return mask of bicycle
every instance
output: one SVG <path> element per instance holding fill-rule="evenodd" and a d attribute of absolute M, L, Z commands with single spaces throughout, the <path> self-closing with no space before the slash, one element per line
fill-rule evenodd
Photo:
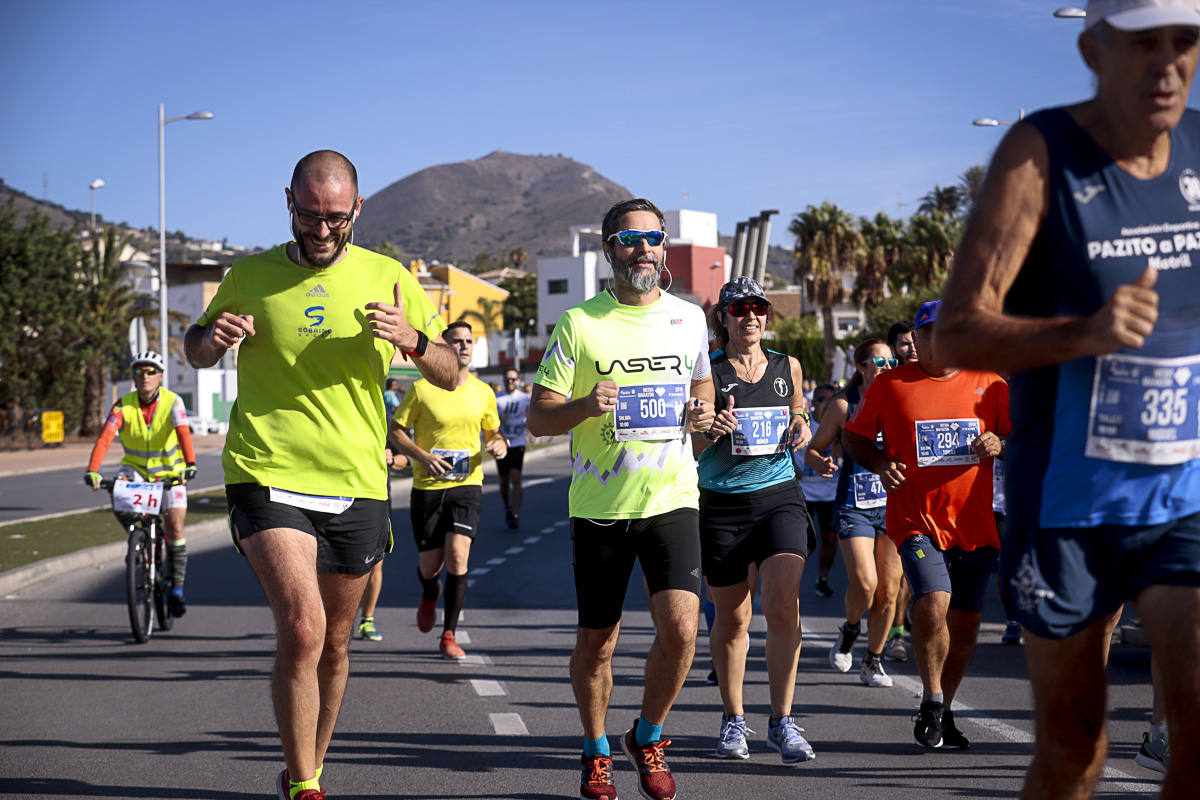
<path fill-rule="evenodd" d="M 126 557 L 126 596 L 131 627 L 136 643 L 145 643 L 152 637 L 156 619 L 160 630 L 169 631 L 174 623 L 165 599 L 169 588 L 166 577 L 167 554 L 161 514 L 162 493 L 183 481 L 180 476 L 173 476 L 164 481 L 146 482 L 121 479 L 103 479 L 99 486 L 108 491 L 112 499 L 114 514 L 129 534 Z"/>

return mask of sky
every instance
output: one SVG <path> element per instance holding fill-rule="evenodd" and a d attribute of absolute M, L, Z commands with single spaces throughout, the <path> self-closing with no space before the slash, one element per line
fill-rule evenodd
<path fill-rule="evenodd" d="M 162 102 L 167 117 L 208 109 L 213 120 L 173 122 L 166 127 L 166 229 L 245 246 L 268 246 L 290 238 L 283 189 L 298 158 L 314 149 L 335 148 L 355 162 L 365 197 L 425 167 L 483 157 L 493 151 L 570 156 L 665 209 L 687 208 L 716 212 L 721 234 L 764 209 L 777 209 L 771 241 L 791 245 L 786 223 L 807 205 L 830 201 L 857 215 L 909 216 L 932 186 L 953 184 L 971 164 L 985 164 L 1006 129 L 972 127 L 975 117 L 1015 120 L 1020 111 L 1084 100 L 1093 84 L 1074 44 L 1083 23 L 1051 17 L 1059 3 L 1034 0 L 897 0 L 743 2 L 389 2 L 378 0 L 225 2 L 2 0 L 0 9 L 0 177 L 10 186 L 70 208 L 90 209 L 89 183 L 101 177 L 96 210 L 107 220 L 158 227 L 157 108 Z"/>

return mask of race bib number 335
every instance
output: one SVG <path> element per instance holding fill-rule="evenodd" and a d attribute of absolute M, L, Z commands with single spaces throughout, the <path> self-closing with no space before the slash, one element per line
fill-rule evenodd
<path fill-rule="evenodd" d="M 1113 461 L 1154 465 L 1175 465 L 1200 457 L 1200 356 L 1164 359 L 1127 355 L 1109 355 L 1096 360 L 1085 451 L 1085 456 Z"/>

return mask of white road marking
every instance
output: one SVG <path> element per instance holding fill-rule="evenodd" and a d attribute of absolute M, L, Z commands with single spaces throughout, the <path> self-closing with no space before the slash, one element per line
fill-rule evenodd
<path fill-rule="evenodd" d="M 467 582 L 468 588 L 472 587 L 475 585 L 476 581 L 472 578 L 469 578 Z"/>
<path fill-rule="evenodd" d="M 513 546 L 515 547 L 508 548 L 505 552 L 506 555 L 515 555 L 519 554 L 523 552 L 525 548 L 521 546 Z"/>
<path fill-rule="evenodd" d="M 529 735 L 529 732 L 519 714 L 515 713 L 490 713 L 489 718 L 495 732 L 500 735 Z"/>
<path fill-rule="evenodd" d="M 542 534 L 550 534 L 555 532 L 555 527 L 546 527 L 539 532 Z"/>
<path fill-rule="evenodd" d="M 488 560 L 486 563 L 492 566 L 496 566 L 500 565 L 504 563 L 506 559 L 502 557 L 496 557 Z"/>
<path fill-rule="evenodd" d="M 530 536 L 525 539 L 523 543 L 530 545 L 535 544 L 540 541 L 541 536 Z"/>
<path fill-rule="evenodd" d="M 473 667 L 492 666 L 492 662 L 489 656 L 478 654 L 468 654 L 462 659 L 458 659 L 457 663 L 463 666 Z"/>
<path fill-rule="evenodd" d="M 555 527 L 565 527 L 570 524 L 569 520 L 560 520 L 555 523 Z"/>
<path fill-rule="evenodd" d="M 490 571 L 490 567 L 482 567 L 480 568 L 472 568 L 470 574 L 473 575 L 487 575 Z"/>
<path fill-rule="evenodd" d="M 465 630 L 459 629 L 455 633 L 456 641 L 461 644 L 470 644 L 471 640 L 469 632 Z"/>
<path fill-rule="evenodd" d="M 508 694 L 499 681 L 484 679 L 470 679 L 469 682 L 478 696 L 486 697 L 489 696 L 502 696 Z"/>
<path fill-rule="evenodd" d="M 522 481 L 522 488 L 528 488 L 534 486 L 546 484 L 554 482 L 555 478 L 540 478 L 527 481 Z"/>

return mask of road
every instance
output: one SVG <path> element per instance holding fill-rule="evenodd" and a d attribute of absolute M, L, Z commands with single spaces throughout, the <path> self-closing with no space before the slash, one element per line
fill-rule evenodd
<path fill-rule="evenodd" d="M 270 799 L 282 759 L 267 692 L 274 644 L 270 613 L 248 568 L 221 533 L 189 536 L 188 614 L 170 633 L 157 633 L 147 645 L 133 645 L 125 615 L 120 560 L 30 585 L 0 602 L 0 694 L 5 700 L 0 725 L 0 796 L 8 798 Z M 385 586 L 377 619 L 383 642 L 352 642 L 352 675 L 323 778 L 331 798 L 575 798 L 582 736 L 567 675 L 575 622 L 569 531 L 565 521 L 569 461 L 559 455 L 528 464 L 526 508 L 520 532 L 506 531 L 493 477 L 485 487 L 483 515 L 459 638 L 470 657 L 465 664 L 439 658 L 436 633 L 420 634 L 413 623 L 418 591 L 405 495 L 395 498 L 396 551 L 385 561 Z M 667 752 L 683 798 L 768 798 L 808 796 L 831 800 L 1015 797 L 1031 753 L 1030 701 L 1021 648 L 999 644 L 1003 621 L 997 602 L 989 606 L 974 665 L 960 692 L 956 718 L 973 746 L 966 752 L 922 751 L 910 737 L 919 686 L 914 663 L 888 664 L 897 686 L 867 690 L 853 672 L 837 675 L 826 663 L 842 604 L 813 595 L 814 568 L 800 590 L 806 630 L 798 680 L 796 712 L 817 752 L 816 761 L 785 768 L 765 745 L 767 685 L 763 664 L 763 622 L 756 616 L 746 688 L 752 759 L 734 764 L 711 757 L 721 716 L 718 690 L 703 683 L 710 664 L 702 625 L 695 665 L 664 731 L 674 741 Z M 1147 649 L 1119 644 L 1113 648 L 1109 769 L 1097 797 L 1116 798 L 1157 793 L 1157 775 L 1133 764 L 1150 705 Z M 642 660 L 653 634 L 638 574 L 634 573 L 615 662 L 615 684 L 607 729 L 614 748 L 639 710 Z M 633 768 L 621 759 L 614 775 L 622 798 L 637 797 Z M 832 574 L 835 590 L 845 587 L 840 561 Z"/>

